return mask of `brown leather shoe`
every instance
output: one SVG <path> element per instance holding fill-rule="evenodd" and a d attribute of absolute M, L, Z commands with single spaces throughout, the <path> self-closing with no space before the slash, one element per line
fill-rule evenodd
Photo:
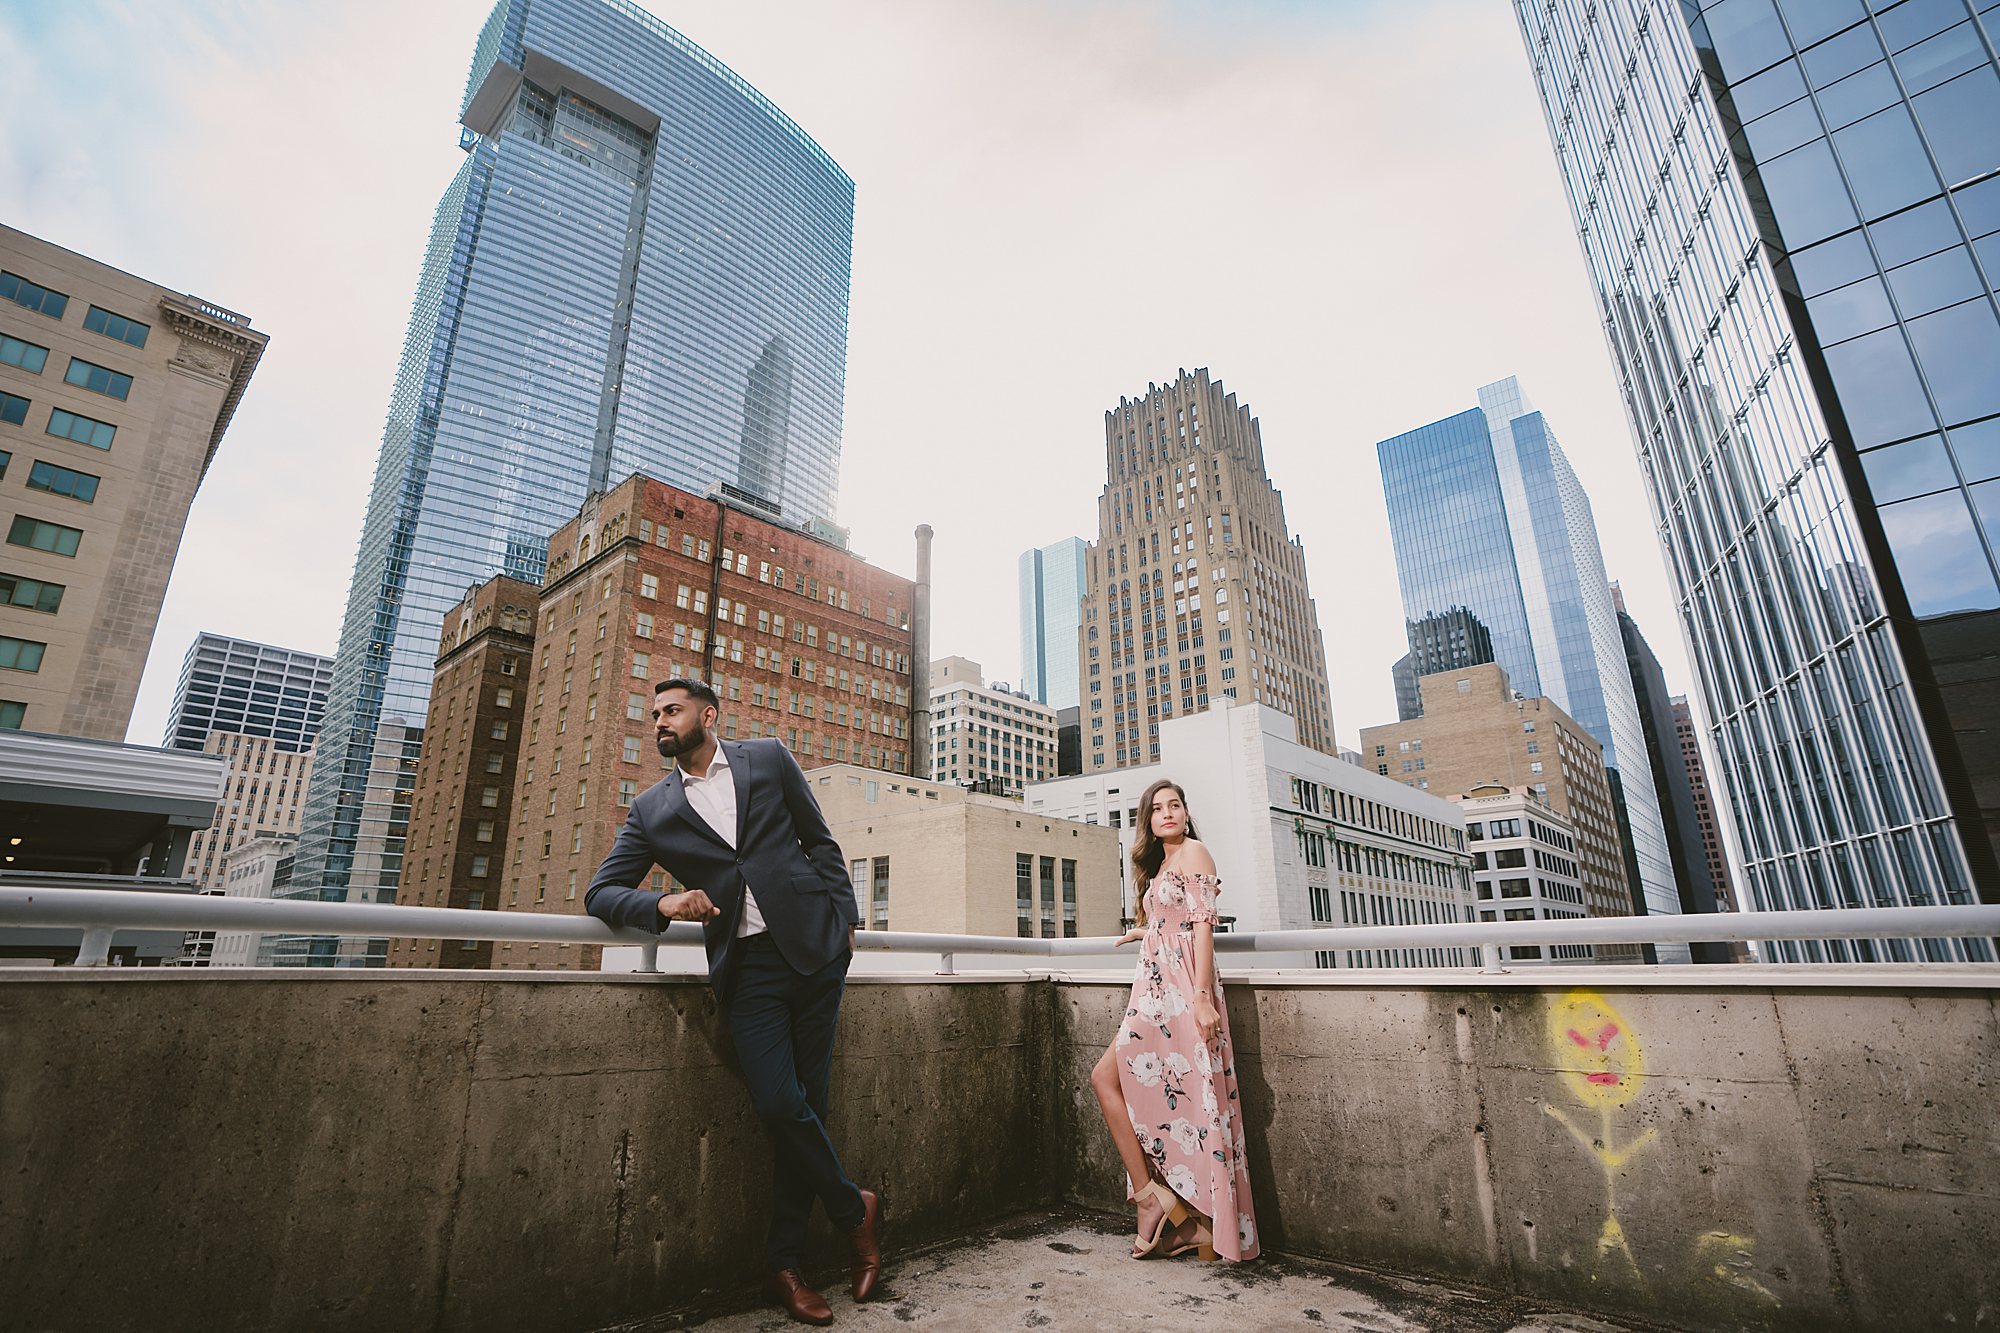
<path fill-rule="evenodd" d="M 856 1303 L 865 1302 L 873 1296 L 879 1283 L 882 1263 L 879 1245 L 880 1199 L 876 1192 L 863 1188 L 860 1192 L 864 1206 L 864 1220 L 848 1234 L 853 1253 L 851 1295 Z"/>
<path fill-rule="evenodd" d="M 795 1321 L 818 1326 L 830 1325 L 833 1321 L 832 1311 L 821 1294 L 807 1285 L 798 1271 L 789 1269 L 773 1273 L 766 1280 L 767 1295 Z"/>

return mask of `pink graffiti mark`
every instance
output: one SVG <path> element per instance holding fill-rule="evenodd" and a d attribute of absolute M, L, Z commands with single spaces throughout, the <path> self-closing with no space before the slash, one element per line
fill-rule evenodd
<path fill-rule="evenodd" d="M 1573 1028 L 1567 1030 L 1568 1038 L 1578 1046 L 1587 1050 L 1594 1044 L 1599 1053 L 1605 1051 L 1611 1042 L 1621 1031 L 1616 1023 L 1606 1023 L 1597 1034 L 1594 1042 Z M 1586 1081 L 1598 1085 L 1614 1085 L 1620 1082 L 1619 1075 L 1609 1072 L 1594 1072 L 1586 1075 Z"/>

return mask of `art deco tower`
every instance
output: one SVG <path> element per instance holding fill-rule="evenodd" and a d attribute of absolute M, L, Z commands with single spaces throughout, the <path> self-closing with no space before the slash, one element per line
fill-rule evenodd
<path fill-rule="evenodd" d="M 1202 368 L 1120 404 L 1106 413 L 1107 484 L 1100 498 L 1100 536 L 1089 548 L 1080 645 L 1085 772 L 1158 761 L 1160 721 L 1204 709 L 1214 697 L 1261 702 L 1294 718 L 1300 743 L 1335 754 L 1323 643 L 1300 542 L 1288 534 L 1281 496 L 1266 473 L 1258 420 Z"/>

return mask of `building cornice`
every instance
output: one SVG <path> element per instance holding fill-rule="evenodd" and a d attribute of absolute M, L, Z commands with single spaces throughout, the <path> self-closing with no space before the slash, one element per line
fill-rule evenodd
<path fill-rule="evenodd" d="M 163 296 L 159 307 L 165 326 L 177 335 L 181 343 L 171 364 L 183 370 L 227 380 L 228 387 L 216 416 L 202 464 L 203 477 L 213 459 L 234 412 L 268 342 L 267 336 L 252 329 L 248 317 L 190 296 L 183 297 Z"/>

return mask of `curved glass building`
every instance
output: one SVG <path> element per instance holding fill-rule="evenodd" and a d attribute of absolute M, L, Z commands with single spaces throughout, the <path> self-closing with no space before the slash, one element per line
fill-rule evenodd
<path fill-rule="evenodd" d="M 1412 626 L 1457 612 L 1470 614 L 1490 637 L 1491 655 L 1524 697 L 1548 696 L 1600 743 L 1616 810 L 1634 911 L 1649 914 L 1677 914 L 1681 904 L 1645 739 L 1590 501 L 1548 422 L 1512 377 L 1479 388 L 1478 407 L 1377 443 L 1405 620 Z M 1659 961 L 1686 961 L 1685 946 L 1659 946 Z"/>
<path fill-rule="evenodd" d="M 794 523 L 833 518 L 840 456 L 854 196 L 853 181 L 801 128 L 715 58 L 629 0 L 500 0 L 479 36 L 462 109 L 461 144 L 468 155 L 438 208 L 392 397 L 354 573 L 299 851 L 288 875 L 294 895 L 392 899 L 441 618 L 469 586 L 500 572 L 539 582 L 547 535 L 571 518 L 587 495 L 638 472 L 700 494 L 718 483 Z M 308 961 L 300 947 L 272 961 Z"/>
<path fill-rule="evenodd" d="M 2000 901 L 2000 707 L 1992 684 L 2000 647 L 2000 103 L 2000 3 L 1974 0 L 1514 0 L 1632 426 L 1755 905 L 1773 909 Z M 1987 941 L 1770 945 L 1778 958 L 1992 957 Z"/>

